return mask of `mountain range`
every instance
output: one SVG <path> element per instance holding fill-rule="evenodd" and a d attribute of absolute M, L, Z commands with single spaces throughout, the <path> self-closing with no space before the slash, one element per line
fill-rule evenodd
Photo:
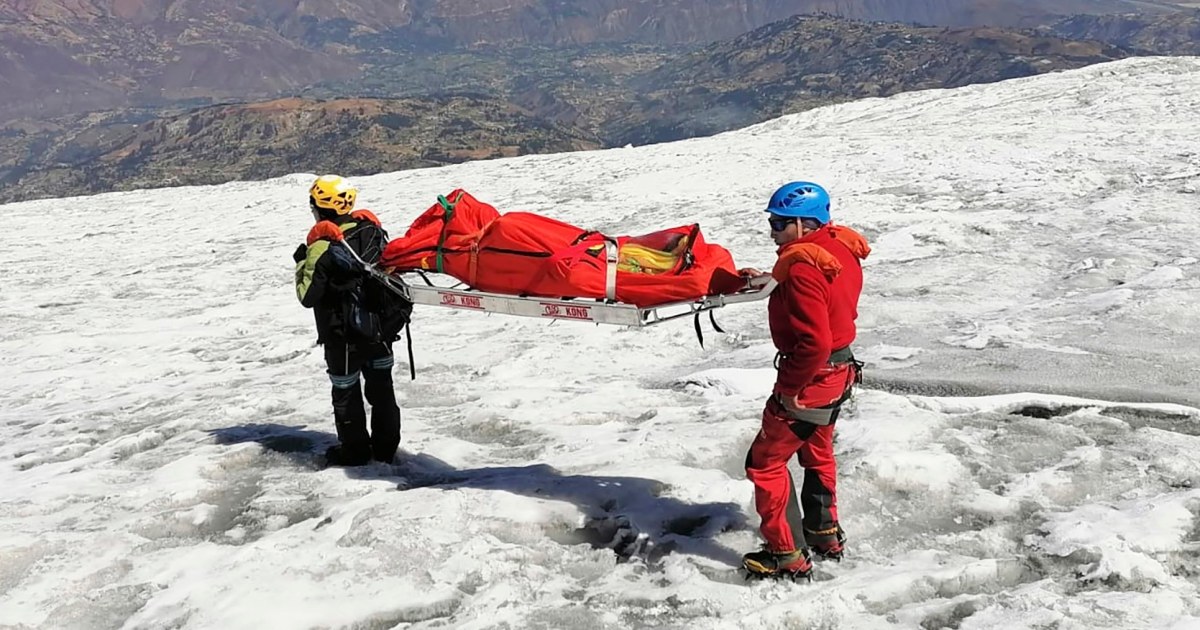
<path fill-rule="evenodd" d="M 461 2 L 438 0 L 408 2 L 271 0 L 244 5 L 215 0 L 0 0 L 0 201 L 175 184 L 199 184 L 324 169 L 355 173 L 439 165 L 484 157 L 652 143 L 715 133 L 816 106 L 919 89 L 992 82 L 1144 54 L 1197 54 L 1199 12 L 1164 3 L 1068 0 L 1033 3 L 1016 0 L 948 0 L 905 3 L 882 2 L 647 0 Z M 771 20 L 800 10 L 827 13 Z M 978 26 L 991 21 L 1037 28 Z M 1105 14 L 1133 8 L 1137 14 Z M 910 21 L 953 26 L 915 26 Z"/>
<path fill-rule="evenodd" d="M 823 13 L 860 20 L 948 26 L 1030 26 L 1050 24 L 1060 16 L 1137 11 L 1152 15 L 1171 11 L 1171 4 L 1112 0 L 758 0 L 334 0 L 313 3 L 300 0 L 260 0 L 253 3 L 213 0 L 0 0 L 0 121 L 11 117 L 56 115 L 119 107 L 273 97 L 319 82 L 356 76 L 376 58 L 398 50 L 430 52 L 485 45 L 580 45 L 601 42 L 637 42 L 661 45 L 702 44 L 733 38 L 758 27 L 799 14 Z"/>

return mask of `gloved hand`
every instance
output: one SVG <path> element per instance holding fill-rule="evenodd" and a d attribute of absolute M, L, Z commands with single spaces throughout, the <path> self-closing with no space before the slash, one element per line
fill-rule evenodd
<path fill-rule="evenodd" d="M 359 265 L 344 245 L 337 245 L 331 247 L 328 252 L 334 262 L 339 278 L 343 278 L 353 272 L 356 276 L 359 270 Z"/>
<path fill-rule="evenodd" d="M 294 262 L 298 263 L 306 259 L 307 255 L 307 244 L 301 243 L 297 248 L 293 254 L 293 258 Z"/>
<path fill-rule="evenodd" d="M 737 273 L 741 276 L 751 278 L 766 275 L 765 273 L 755 268 L 747 268 L 739 269 Z"/>

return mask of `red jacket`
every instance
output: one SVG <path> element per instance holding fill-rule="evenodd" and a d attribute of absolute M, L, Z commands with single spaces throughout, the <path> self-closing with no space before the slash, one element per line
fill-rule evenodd
<path fill-rule="evenodd" d="M 844 226 L 828 225 L 780 248 L 772 275 L 779 284 L 770 297 L 768 305 L 769 324 L 773 341 L 780 355 L 775 393 L 787 396 L 798 396 L 800 404 L 806 407 L 818 407 L 834 403 L 844 392 L 845 366 L 833 367 L 828 364 L 832 351 L 850 346 L 856 336 L 857 307 L 863 284 L 861 261 L 871 252 L 866 239 L 853 230 Z"/>

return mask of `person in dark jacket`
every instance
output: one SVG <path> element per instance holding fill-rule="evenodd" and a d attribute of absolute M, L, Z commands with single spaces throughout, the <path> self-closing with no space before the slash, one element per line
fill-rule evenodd
<path fill-rule="evenodd" d="M 338 443 L 325 453 L 329 466 L 358 466 L 372 461 L 392 462 L 400 441 L 400 411 L 396 401 L 391 371 L 394 364 L 391 341 L 368 329 L 374 307 L 365 297 L 364 285 L 367 281 L 349 247 L 365 262 L 377 262 L 388 239 L 378 219 L 370 210 L 355 210 L 357 190 L 338 175 L 324 175 L 313 183 L 309 192 L 309 204 L 316 222 L 295 254 L 295 282 L 297 298 L 305 308 L 313 308 L 319 344 L 323 344 L 327 372 L 332 383 L 332 400 Z M 369 433 L 363 397 L 363 392 L 372 409 Z"/>
<path fill-rule="evenodd" d="M 830 223 L 830 197 L 823 188 L 810 182 L 793 182 L 778 189 L 768 203 L 769 223 L 779 256 L 771 274 L 778 284 L 767 301 L 770 331 L 776 350 L 777 378 L 763 413 L 762 425 L 746 456 L 746 473 L 755 486 L 755 503 L 762 520 L 760 530 L 766 544 L 763 550 L 744 555 L 743 565 L 751 574 L 805 577 L 811 575 L 813 552 L 822 558 L 841 559 L 845 537 L 838 520 L 836 493 L 837 470 L 833 447 L 833 431 L 841 406 L 858 380 L 861 364 L 854 360 L 850 347 L 856 336 L 857 307 L 863 284 L 861 262 L 871 251 L 865 239 L 852 229 Z M 805 473 L 799 501 L 787 463 L 796 454 Z"/>

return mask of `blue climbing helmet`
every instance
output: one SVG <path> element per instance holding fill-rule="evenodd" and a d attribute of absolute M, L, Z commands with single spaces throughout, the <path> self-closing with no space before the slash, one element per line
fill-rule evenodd
<path fill-rule="evenodd" d="M 814 219 L 824 225 L 830 223 L 830 196 L 822 187 L 814 183 L 802 181 L 787 183 L 779 188 L 770 198 L 766 212 L 785 217 Z"/>

